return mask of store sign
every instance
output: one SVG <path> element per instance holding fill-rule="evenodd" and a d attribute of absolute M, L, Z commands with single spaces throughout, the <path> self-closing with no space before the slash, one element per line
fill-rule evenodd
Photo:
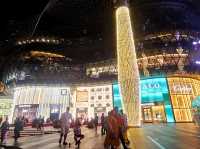
<path fill-rule="evenodd" d="M 153 84 L 155 83 L 148 83 L 150 84 L 145 84 L 143 85 L 143 89 L 156 89 L 160 88 L 160 84 L 158 83 Z"/>
<path fill-rule="evenodd" d="M 155 93 L 162 92 L 160 93 L 164 92 L 168 92 L 168 90 L 166 80 L 165 78 L 151 78 L 153 79 L 148 79 L 142 80 L 140 81 L 141 87 L 141 92 L 144 93 L 150 93 L 157 92 Z"/>
<path fill-rule="evenodd" d="M 8 99 L 0 99 L 0 116 L 4 116 L 2 115 L 6 116 L 4 115 L 9 115 L 11 111 L 12 105 L 12 100 Z"/>
<path fill-rule="evenodd" d="M 192 93 L 192 85 L 190 84 L 173 84 L 172 89 L 173 93 Z"/>

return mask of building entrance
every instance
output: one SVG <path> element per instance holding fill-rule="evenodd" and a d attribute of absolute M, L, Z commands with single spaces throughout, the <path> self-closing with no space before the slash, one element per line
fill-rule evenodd
<path fill-rule="evenodd" d="M 142 110 L 143 122 L 146 123 L 151 123 L 160 122 L 158 123 L 166 122 L 166 116 L 165 112 L 164 107 L 163 105 L 153 105 L 151 106 L 142 106 Z"/>

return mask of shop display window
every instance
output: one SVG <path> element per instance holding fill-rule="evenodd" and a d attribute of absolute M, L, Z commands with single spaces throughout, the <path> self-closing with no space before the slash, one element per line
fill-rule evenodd
<path fill-rule="evenodd" d="M 200 81 L 192 78 L 176 77 L 171 77 L 173 78 L 168 78 L 168 81 L 171 98 L 172 104 L 172 106 L 174 110 L 175 117 L 177 122 L 191 122 L 192 120 L 192 115 L 191 108 L 192 110 L 191 104 L 193 99 L 200 94 Z"/>

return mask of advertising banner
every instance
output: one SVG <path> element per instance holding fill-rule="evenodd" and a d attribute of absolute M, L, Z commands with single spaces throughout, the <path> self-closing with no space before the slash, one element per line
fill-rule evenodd
<path fill-rule="evenodd" d="M 88 96 L 88 91 L 82 90 L 84 91 L 80 90 L 77 90 L 76 93 L 76 101 L 79 102 L 88 102 L 89 94 Z"/>
<path fill-rule="evenodd" d="M 0 99 L 0 116 L 5 116 L 10 114 L 12 106 L 13 102 L 12 104 L 12 99 Z"/>

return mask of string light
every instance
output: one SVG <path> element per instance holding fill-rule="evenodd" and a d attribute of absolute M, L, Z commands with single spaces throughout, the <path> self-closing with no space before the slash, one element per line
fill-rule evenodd
<path fill-rule="evenodd" d="M 129 9 L 127 7 L 123 6 L 124 7 L 119 7 L 116 12 L 117 40 L 117 50 L 118 72 L 118 80 L 120 84 L 120 86 L 122 97 L 123 102 L 122 102 L 125 113 L 127 114 L 128 120 L 129 125 L 138 126 L 142 125 L 141 124 L 141 107 L 139 83 L 140 78 L 139 77 L 139 72 L 137 63 L 135 47 L 132 30 L 130 17 L 129 13 Z"/>

